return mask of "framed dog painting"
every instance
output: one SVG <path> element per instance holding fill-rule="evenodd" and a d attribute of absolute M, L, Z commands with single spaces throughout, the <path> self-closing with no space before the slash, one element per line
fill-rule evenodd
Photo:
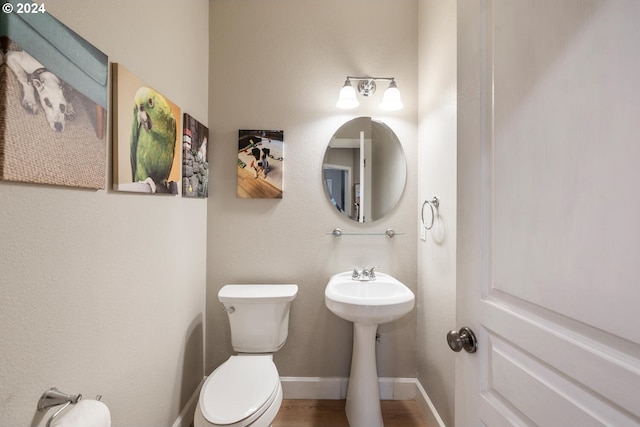
<path fill-rule="evenodd" d="M 108 57 L 47 12 L 39 9 L 38 13 L 20 14 L 14 12 L 0 14 L 0 180 L 99 189 L 105 188 L 107 154 L 106 147 L 106 115 L 108 91 Z M 14 0 L 5 1 L 8 10 L 19 4 Z"/>
<path fill-rule="evenodd" d="M 282 198 L 284 137 L 282 130 L 239 130 L 237 186 L 237 198 Z"/>

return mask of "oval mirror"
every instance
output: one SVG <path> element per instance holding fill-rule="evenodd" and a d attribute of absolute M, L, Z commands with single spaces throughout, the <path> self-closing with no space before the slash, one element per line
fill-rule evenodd
<path fill-rule="evenodd" d="M 340 213 L 357 222 L 369 222 L 381 219 L 389 213 L 397 204 L 404 190 L 406 178 L 406 162 L 401 143 L 394 132 L 385 124 L 367 117 L 359 117 L 344 124 L 335 133 L 328 144 L 323 161 L 323 184 L 328 200 Z"/>

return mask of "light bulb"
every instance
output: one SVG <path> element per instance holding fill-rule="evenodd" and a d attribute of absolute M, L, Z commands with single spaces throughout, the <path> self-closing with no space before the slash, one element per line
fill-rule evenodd
<path fill-rule="evenodd" d="M 396 85 L 394 80 L 392 80 L 389 85 L 389 86 L 385 91 L 383 95 L 383 99 L 380 105 L 380 108 L 387 111 L 394 111 L 399 110 L 403 108 L 403 104 L 401 100 L 400 93 Z"/>
<path fill-rule="evenodd" d="M 359 101 L 357 100 L 355 88 L 351 84 L 350 80 L 348 78 L 342 88 L 341 88 L 338 101 L 336 103 L 336 107 L 342 109 L 351 109 L 355 108 L 359 106 Z"/>

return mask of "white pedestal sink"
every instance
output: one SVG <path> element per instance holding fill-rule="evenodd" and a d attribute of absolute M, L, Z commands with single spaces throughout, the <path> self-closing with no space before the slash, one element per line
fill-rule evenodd
<path fill-rule="evenodd" d="M 409 288 L 393 277 L 384 273 L 376 273 L 376 280 L 362 281 L 352 279 L 352 272 L 344 272 L 332 276 L 325 290 L 325 303 L 329 310 L 338 316 L 354 323 L 352 363 L 347 395 L 346 412 L 350 427 L 383 427 L 376 362 L 375 348 L 377 325 L 400 319 L 414 308 L 415 296 Z"/>

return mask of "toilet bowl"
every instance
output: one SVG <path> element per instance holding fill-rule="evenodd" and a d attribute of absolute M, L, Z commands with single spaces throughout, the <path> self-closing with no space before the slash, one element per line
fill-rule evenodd
<path fill-rule="evenodd" d="M 208 376 L 201 389 L 194 417 L 194 427 L 269 427 L 277 415 L 283 398 L 283 394 L 278 371 L 273 361 L 273 352 L 278 351 L 284 344 L 288 335 L 289 307 L 297 292 L 297 285 L 226 285 L 220 291 L 218 295 L 229 317 L 233 349 L 240 353 L 231 356 Z"/>
<path fill-rule="evenodd" d="M 194 427 L 212 427 L 216 426 L 237 427 L 269 427 L 276 415 L 280 407 L 283 394 L 278 372 L 272 359 L 272 355 L 258 355 L 244 354 L 230 357 L 227 361 L 218 367 L 206 380 L 201 391 L 196 411 L 194 422 Z"/>

